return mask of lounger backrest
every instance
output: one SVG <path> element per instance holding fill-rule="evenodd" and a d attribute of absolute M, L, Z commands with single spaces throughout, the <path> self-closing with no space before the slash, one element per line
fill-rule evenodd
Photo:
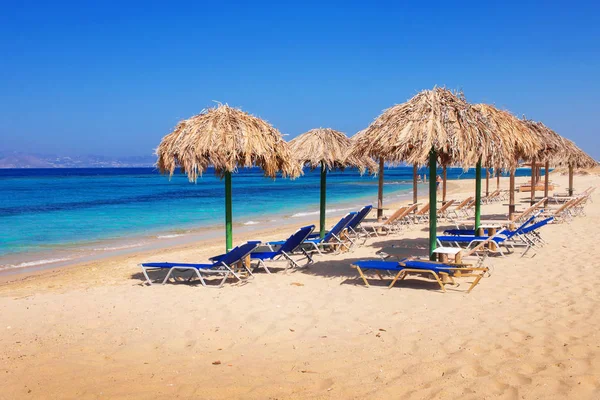
<path fill-rule="evenodd" d="M 393 223 L 399 218 L 403 215 L 405 214 L 406 210 L 409 207 L 404 206 L 402 207 L 401 207 L 392 214 L 383 224 L 385 225 L 389 225 Z"/>
<path fill-rule="evenodd" d="M 411 213 L 418 207 L 416 206 L 418 205 L 414 204 L 409 207 L 403 207 L 404 209 L 405 210 L 401 213 L 400 214 L 397 219 L 403 219 Z"/>
<path fill-rule="evenodd" d="M 348 227 L 355 229 L 363 222 L 366 217 L 370 212 L 372 208 L 372 205 L 367 205 L 360 209 L 353 219 L 348 223 Z"/>
<path fill-rule="evenodd" d="M 292 252 L 305 241 L 315 228 L 315 225 L 309 225 L 299 229 L 286 240 L 277 252 L 280 253 L 284 252 L 286 253 L 290 253 Z"/>
<path fill-rule="evenodd" d="M 536 213 L 536 214 L 532 216 L 529 218 L 524 222 L 516 229 L 512 231 L 508 231 L 508 235 L 507 233 L 506 236 L 508 239 L 517 234 L 521 234 L 527 225 L 531 223 L 539 214 L 540 213 Z"/>
<path fill-rule="evenodd" d="M 455 210 L 460 210 L 467 205 L 467 204 L 473 200 L 473 197 L 471 196 L 461 202 L 461 203 L 456 206 Z"/>
<path fill-rule="evenodd" d="M 526 227 L 522 229 L 521 233 L 525 234 L 534 231 L 547 224 L 551 222 L 554 218 L 555 217 L 550 217 L 536 223 Z"/>
<path fill-rule="evenodd" d="M 218 258 L 218 261 L 215 263 L 224 263 L 229 266 L 235 263 L 240 261 L 253 251 L 261 242 L 249 242 L 242 245 L 237 246 L 228 252 L 224 255 Z"/>
<path fill-rule="evenodd" d="M 422 215 L 429 211 L 430 204 L 428 203 L 416 213 L 418 214 L 416 215 Z"/>
<path fill-rule="evenodd" d="M 565 210 L 573 205 L 578 199 L 571 199 L 563 204 L 563 205 L 554 211 L 553 215 L 558 215 L 565 211 Z"/>
<path fill-rule="evenodd" d="M 452 205 L 455 201 L 453 200 L 449 200 L 438 210 L 437 211 L 438 213 L 442 213 Z"/>
<path fill-rule="evenodd" d="M 323 239 L 323 242 L 327 243 L 335 237 L 340 235 L 341 233 L 346 227 L 350 221 L 358 213 L 352 212 L 347 214 L 327 233 Z"/>

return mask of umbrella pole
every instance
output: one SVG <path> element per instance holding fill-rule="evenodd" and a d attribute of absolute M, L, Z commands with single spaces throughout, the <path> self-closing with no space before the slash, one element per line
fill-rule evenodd
<path fill-rule="evenodd" d="M 447 172 L 446 165 L 444 165 L 443 168 L 443 182 L 442 197 L 443 197 L 442 201 L 442 205 L 445 205 L 446 203 L 446 195 L 447 191 L 446 188 L 447 176 Z"/>
<path fill-rule="evenodd" d="M 573 196 L 574 191 L 573 186 L 574 168 L 572 164 L 570 164 L 568 168 L 569 184 L 568 190 L 568 194 L 569 196 Z"/>
<path fill-rule="evenodd" d="M 515 211 L 515 203 L 514 205 L 515 197 L 515 171 L 513 168 L 510 172 L 509 183 L 509 220 L 511 220 L 512 222 L 513 215 Z"/>
<path fill-rule="evenodd" d="M 430 153 L 429 166 L 430 169 L 429 174 L 430 178 L 429 183 L 429 250 L 430 260 L 435 260 L 435 254 L 432 252 L 436 249 L 437 217 L 437 201 L 436 197 L 437 193 L 436 180 L 435 178 L 436 174 L 436 167 L 437 155 L 433 148 Z"/>
<path fill-rule="evenodd" d="M 476 188 L 475 217 L 475 229 L 476 233 L 478 233 L 481 217 L 481 164 L 481 160 L 479 160 L 476 166 Z"/>
<path fill-rule="evenodd" d="M 546 160 L 544 170 L 545 168 L 544 191 L 544 196 L 546 199 L 544 203 L 544 207 L 547 207 L 548 205 L 549 184 L 549 162 L 550 161 Z"/>
<path fill-rule="evenodd" d="M 418 168 L 417 164 L 414 164 L 413 167 L 413 204 L 416 204 L 418 201 L 418 180 L 417 176 Z M 415 207 L 415 214 L 417 210 Z"/>
<path fill-rule="evenodd" d="M 225 200 L 226 238 L 226 251 L 229 252 L 233 248 L 232 243 L 232 201 L 231 178 L 231 172 L 227 171 L 225 173 Z"/>
<path fill-rule="evenodd" d="M 499 190 L 500 184 L 500 176 L 501 172 L 499 169 L 496 173 L 496 190 Z"/>
<path fill-rule="evenodd" d="M 490 175 L 489 168 L 486 168 L 486 197 L 490 196 L 489 195 L 489 181 Z"/>
<path fill-rule="evenodd" d="M 377 219 L 380 223 L 383 219 L 383 194 L 384 172 L 384 162 L 383 158 L 380 158 L 379 163 L 379 175 L 378 196 L 378 200 Z"/>
<path fill-rule="evenodd" d="M 535 159 L 533 159 L 531 168 L 531 182 L 530 189 L 531 187 L 530 196 L 530 205 L 534 205 L 535 203 L 535 198 L 536 178 L 536 174 L 537 168 Z"/>
<path fill-rule="evenodd" d="M 327 171 L 325 166 L 323 162 L 321 164 L 321 178 L 320 182 L 321 186 L 320 190 L 320 238 L 324 238 L 325 234 L 326 204 L 326 177 Z"/>

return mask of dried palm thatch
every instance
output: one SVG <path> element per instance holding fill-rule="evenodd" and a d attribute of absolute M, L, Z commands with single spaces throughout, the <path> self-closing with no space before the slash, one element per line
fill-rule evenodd
<path fill-rule="evenodd" d="M 467 103 L 462 94 L 456 94 L 442 88 L 422 91 L 405 103 L 394 106 L 386 110 L 367 128 L 353 139 L 354 145 L 350 155 L 365 155 L 383 159 L 393 164 L 405 162 L 422 166 L 428 163 L 431 150 L 435 150 L 441 163 L 445 165 L 460 165 L 466 168 L 476 164 L 481 158 L 483 165 L 492 166 L 500 165 L 513 156 L 504 147 L 504 142 L 500 139 L 499 134 L 490 130 L 487 122 L 481 113 L 477 112 Z"/>
<path fill-rule="evenodd" d="M 543 123 L 526 119 L 522 120 L 541 140 L 542 146 L 537 153 L 534 158 L 526 159 L 527 160 L 535 159 L 535 161 L 540 162 L 548 161 L 553 165 L 558 165 L 565 160 L 563 160 L 565 154 L 564 149 L 565 144 L 563 138 L 545 125 Z"/>
<path fill-rule="evenodd" d="M 342 170 L 347 167 L 355 167 L 359 169 L 362 174 L 367 168 L 372 172 L 376 171 L 378 167 L 376 163 L 369 157 L 348 156 L 352 142 L 344 133 L 328 128 L 318 128 L 309 131 L 298 136 L 289 142 L 292 153 L 301 165 L 305 165 L 313 169 L 317 168 L 324 165 L 327 170 L 331 170 L 338 169 Z"/>
<path fill-rule="evenodd" d="M 278 130 L 265 121 L 241 110 L 224 105 L 204 110 L 198 115 L 182 121 L 175 127 L 174 131 L 163 138 L 156 151 L 158 158 L 157 165 L 161 172 L 172 175 L 177 167 L 187 174 L 190 181 L 195 182 L 211 164 L 215 169 L 215 173 L 221 177 L 227 172 L 233 172 L 239 167 L 259 166 L 267 177 L 275 177 L 280 170 L 284 176 L 297 177 L 301 172 L 291 153 L 289 147 Z"/>
<path fill-rule="evenodd" d="M 537 155 L 545 146 L 542 135 L 536 130 L 530 128 L 526 123 L 507 111 L 501 110 L 491 105 L 485 104 L 477 104 L 472 107 L 482 114 L 486 121 L 490 130 L 497 133 L 502 141 L 504 150 L 514 155 L 513 159 L 509 159 L 503 164 L 511 168 L 517 167 L 519 159 L 530 160 Z"/>
<path fill-rule="evenodd" d="M 565 143 L 564 153 L 562 158 L 563 160 L 560 165 L 564 165 L 571 166 L 575 168 L 593 168 L 599 165 L 597 161 L 581 149 L 572 141 L 566 138 L 562 138 Z"/>

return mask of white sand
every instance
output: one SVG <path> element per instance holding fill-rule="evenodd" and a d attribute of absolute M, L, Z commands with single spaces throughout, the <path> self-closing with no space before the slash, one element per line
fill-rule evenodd
<path fill-rule="evenodd" d="M 466 295 L 469 280 L 463 279 L 459 288 L 448 287 L 444 295 L 433 282 L 415 279 L 404 281 L 389 291 L 385 286 L 365 287 L 349 265 L 351 260 L 373 257 L 377 249 L 392 244 L 405 244 L 413 254 L 424 254 L 427 234 L 424 224 L 401 235 L 370 239 L 367 245 L 351 253 L 322 257 L 307 270 L 269 275 L 260 273 L 246 284 L 214 289 L 188 284 L 142 286 L 138 262 L 163 260 L 198 261 L 220 250 L 222 242 L 180 248 L 153 254 L 137 254 L 16 279 L 0 286 L 0 353 L 1 399 L 45 398 L 223 398 L 340 398 L 583 399 L 600 399 L 600 303 L 597 247 L 600 212 L 598 201 L 587 206 L 587 215 L 567 224 L 544 227 L 543 236 L 550 243 L 533 258 L 516 255 L 491 260 L 492 274 Z M 451 198 L 469 196 L 473 182 L 453 181 Z M 600 184 L 598 176 L 576 176 L 577 188 Z M 507 209 L 499 204 L 484 207 L 484 214 L 493 214 Z M 264 239 L 285 237 L 294 229 L 264 235 Z M 564 191 L 567 177 L 554 175 L 553 180 L 563 185 L 556 190 Z"/>

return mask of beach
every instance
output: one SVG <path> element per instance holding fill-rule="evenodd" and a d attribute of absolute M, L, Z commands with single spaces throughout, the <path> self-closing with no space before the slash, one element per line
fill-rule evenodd
<path fill-rule="evenodd" d="M 467 295 L 470 279 L 459 279 L 459 287 L 448 286 L 444 294 L 432 280 L 408 279 L 389 289 L 372 278 L 373 286 L 367 289 L 350 263 L 354 260 L 376 258 L 375 251 L 393 244 L 405 246 L 412 255 L 427 255 L 427 226 L 421 223 L 400 234 L 373 238 L 353 252 L 317 257 L 315 265 L 289 273 L 258 274 L 243 284 L 228 284 L 219 289 L 190 284 L 144 285 L 139 263 L 150 261 L 201 262 L 223 250 L 222 237 L 160 249 L 135 252 L 71 266 L 3 276 L 0 286 L 0 306 L 3 318 L 0 327 L 0 373 L 3 377 L 0 399 L 33 398 L 96 398 L 319 399 L 406 398 L 481 399 L 596 399 L 600 397 L 600 347 L 597 330 L 600 323 L 598 259 L 594 253 L 600 217 L 596 193 L 583 218 L 542 228 L 547 244 L 532 257 L 517 254 L 485 260 L 492 271 Z M 235 235 L 236 244 L 248 239 L 274 240 L 287 237 L 300 225 L 293 221 L 265 231 L 261 228 Z M 474 194 L 473 180 L 449 180 L 448 199 L 462 199 Z M 599 175 L 576 175 L 576 189 L 600 185 Z M 501 202 L 483 206 L 483 216 L 507 212 Z M 550 176 L 560 193 L 566 191 L 568 177 L 555 173 Z M 400 204 L 386 204 L 388 215 Z M 501 178 L 501 188 L 508 188 L 508 178 Z M 426 191 L 418 195 L 426 203 Z M 439 222 L 439 231 L 449 223 Z M 492 178 L 491 192 L 497 185 Z M 519 193 L 517 199 L 529 197 Z"/>

